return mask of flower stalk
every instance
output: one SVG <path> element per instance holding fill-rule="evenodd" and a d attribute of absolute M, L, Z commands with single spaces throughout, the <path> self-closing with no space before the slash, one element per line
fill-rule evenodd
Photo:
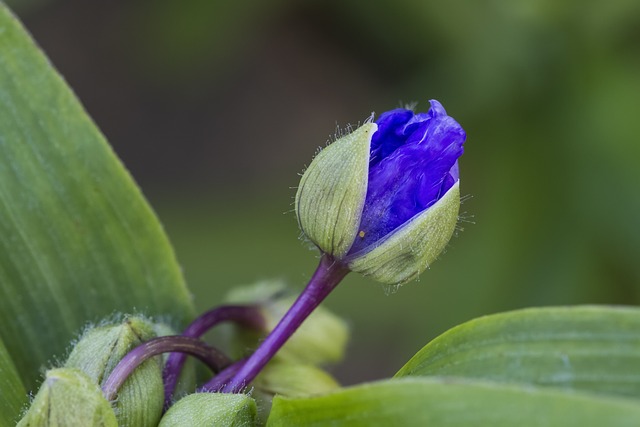
<path fill-rule="evenodd" d="M 246 361 L 224 387 L 220 391 L 228 393 L 237 393 L 242 391 L 257 375 L 313 311 L 331 292 L 350 271 L 328 254 L 323 254 L 316 270 L 306 287 L 277 325 L 252 355 Z"/>
<path fill-rule="evenodd" d="M 209 392 L 213 393 L 220 392 L 224 387 L 237 373 L 246 362 L 246 359 L 241 359 L 228 366 L 221 371 L 199 389 L 198 392 Z"/>
<path fill-rule="evenodd" d="M 180 336 L 163 336 L 146 341 L 125 355 L 115 367 L 102 387 L 103 394 L 108 401 L 114 400 L 120 388 L 135 369 L 147 360 L 157 355 L 169 352 L 182 352 L 194 356 L 203 362 L 214 372 L 218 372 L 230 364 L 231 360 L 220 351 L 195 338 Z"/>
<path fill-rule="evenodd" d="M 220 323 L 228 321 L 232 321 L 240 325 L 253 329 L 259 330 L 263 329 L 265 320 L 258 305 L 225 305 L 213 309 L 201 315 L 188 326 L 181 335 L 184 337 L 199 338 L 212 328 Z M 163 371 L 163 375 L 165 396 L 165 407 L 168 407 L 170 403 L 183 366 L 186 360 L 187 353 L 174 352 L 170 354 L 167 360 Z"/>

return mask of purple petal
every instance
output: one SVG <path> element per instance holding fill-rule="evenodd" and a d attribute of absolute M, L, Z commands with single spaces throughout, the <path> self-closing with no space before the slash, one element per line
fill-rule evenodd
<path fill-rule="evenodd" d="M 415 114 L 408 118 L 405 110 L 396 110 L 383 114 L 380 118 L 382 133 L 376 132 L 372 139 L 372 155 L 376 149 L 377 158 L 370 161 L 368 188 L 360 226 L 360 232 L 349 253 L 356 253 L 375 243 L 419 213 L 430 207 L 454 185 L 459 176 L 457 160 L 462 154 L 465 137 L 464 131 L 456 121 L 447 115 L 441 104 L 436 101 L 431 101 L 432 107 L 427 113 Z"/>
<path fill-rule="evenodd" d="M 375 165 L 394 151 L 401 145 L 403 145 L 406 139 L 404 133 L 405 124 L 415 115 L 411 110 L 401 109 L 396 109 L 382 114 L 376 122 L 378 126 L 378 130 L 372 137 L 370 153 L 371 151 L 370 164 Z"/>

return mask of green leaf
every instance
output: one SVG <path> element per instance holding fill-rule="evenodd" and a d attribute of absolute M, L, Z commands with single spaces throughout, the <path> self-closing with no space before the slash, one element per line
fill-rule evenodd
<path fill-rule="evenodd" d="M 0 427 L 13 427 L 18 420 L 20 412 L 26 404 L 28 400 L 26 392 L 13 363 L 2 341 L 0 339 Z"/>
<path fill-rule="evenodd" d="M 484 382 L 434 378 L 402 378 L 361 385 L 318 397 L 293 399 L 278 397 L 274 399 L 267 425 L 271 427 L 299 425 L 310 426 L 400 426 L 475 427 L 484 426 L 493 427 L 534 426 L 619 427 L 640 425 L 640 406 L 635 400 L 566 392 L 548 388 L 527 387 Z"/>
<path fill-rule="evenodd" d="M 87 321 L 97 321 L 115 311 L 163 315 L 180 325 L 193 316 L 193 307 L 173 252 L 160 224 L 134 183 L 71 91 L 6 7 L 0 3 L 0 237 L 0 334 L 27 389 L 33 389 L 40 374 L 40 368 L 54 357 L 63 357 L 70 340 L 79 333 Z"/>
<path fill-rule="evenodd" d="M 478 318 L 451 329 L 425 346 L 397 373 L 395 377 L 414 376 L 451 376 L 487 379 L 493 381 L 542 385 L 616 395 L 640 397 L 640 309 L 590 306 L 541 308 L 526 309 Z"/>

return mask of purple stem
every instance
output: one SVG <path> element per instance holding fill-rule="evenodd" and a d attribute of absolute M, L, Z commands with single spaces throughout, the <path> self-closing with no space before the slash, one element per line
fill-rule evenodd
<path fill-rule="evenodd" d="M 329 256 L 325 254 L 321 257 L 318 267 L 304 290 L 284 316 L 273 330 L 222 390 L 227 393 L 237 393 L 242 391 L 257 375 L 302 323 L 312 312 L 329 294 L 347 274 L 349 270 Z"/>
<path fill-rule="evenodd" d="M 216 375 L 208 382 L 201 387 L 197 392 L 219 392 L 227 383 L 240 369 L 246 362 L 246 359 L 242 359 L 235 362 L 224 369 Z"/>
<path fill-rule="evenodd" d="M 119 389 L 136 368 L 150 358 L 163 353 L 170 352 L 183 352 L 195 356 L 206 364 L 212 371 L 217 372 L 230 364 L 231 360 L 220 351 L 195 338 L 180 336 L 164 336 L 149 340 L 141 344 L 125 355 L 111 372 L 107 380 L 102 386 L 102 390 L 107 400 L 111 401 L 115 398 Z"/>
<path fill-rule="evenodd" d="M 221 322 L 232 321 L 252 329 L 264 329 L 265 320 L 257 305 L 228 305 L 218 307 L 203 314 L 196 319 L 183 331 L 182 336 L 198 338 L 205 334 L 210 329 Z M 170 403 L 181 371 L 186 359 L 186 354 L 180 353 L 172 353 L 167 359 L 163 373 L 165 393 L 165 406 L 168 407 Z"/>

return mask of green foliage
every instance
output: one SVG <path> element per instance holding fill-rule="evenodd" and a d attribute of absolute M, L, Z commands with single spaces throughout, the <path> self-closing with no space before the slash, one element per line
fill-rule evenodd
<path fill-rule="evenodd" d="M 274 400 L 268 425 L 366 425 L 509 426 L 513 425 L 524 426 L 623 426 L 640 424 L 640 379 L 636 373 L 640 362 L 640 308 L 586 307 L 534 308 L 482 317 L 454 328 L 434 340 L 417 353 L 398 373 L 395 379 L 341 390 L 317 397 L 290 399 L 280 397 Z"/>
<path fill-rule="evenodd" d="M 482 317 L 468 322 L 454 328 L 432 341 L 421 350 L 397 373 L 395 377 L 416 376 L 450 376 L 482 379 L 491 381 L 556 387 L 564 389 L 640 398 L 640 376 L 636 373 L 640 362 L 640 308 L 585 307 L 540 308 L 528 309 Z"/>
<path fill-rule="evenodd" d="M 332 391 L 332 386 L 321 388 L 320 396 L 304 397 L 313 385 L 303 385 L 299 378 L 308 377 L 307 372 L 290 370 L 272 372 L 276 383 L 288 379 L 303 387 L 288 397 L 276 396 L 267 425 L 367 425 L 508 426 L 512 425 L 531 426 L 632 426 L 640 421 L 637 373 L 640 339 L 640 309 L 588 306 L 568 308 L 535 308 L 483 317 L 456 327 L 430 343 L 402 368 L 395 379 Z M 249 426 L 255 414 L 255 403 L 244 395 L 190 395 L 168 413 L 172 415 L 162 421 L 184 426 L 200 417 Z M 244 398 L 251 405 L 240 412 L 223 402 L 227 398 Z M 260 388 L 269 385 L 269 381 L 256 385 Z"/>
<path fill-rule="evenodd" d="M 640 406 L 637 401 L 619 398 L 599 398 L 586 394 L 561 392 L 551 388 L 526 387 L 468 380 L 439 378 L 404 378 L 378 382 L 344 389 L 327 395 L 301 399 L 275 398 L 267 425 L 271 427 L 300 425 L 309 426 L 368 426 L 379 425 L 455 427 L 509 427 L 516 426 L 527 427 L 558 426 L 568 427 L 637 426 L 640 422 Z"/>
<path fill-rule="evenodd" d="M 17 421 L 18 415 L 21 409 L 27 402 L 27 395 L 25 389 L 5 346 L 0 339 L 0 396 L 0 427 L 13 427 Z"/>
<path fill-rule="evenodd" d="M 361 18 L 354 22 L 378 34 L 375 61 L 405 68 L 387 53 L 427 62 L 406 85 L 455 95 L 475 119 L 473 144 L 487 147 L 466 160 L 469 191 L 483 196 L 479 211 L 484 226 L 428 279 L 434 282 L 448 274 L 441 291 L 417 284 L 431 295 L 407 294 L 405 301 L 367 294 L 368 306 L 360 305 L 365 286 L 342 289 L 342 311 L 363 317 L 373 341 L 411 328 L 424 337 L 424 311 L 429 311 L 429 328 L 442 328 L 474 304 L 474 310 L 544 301 L 592 299 L 607 286 L 606 300 L 637 300 L 636 259 L 640 233 L 631 227 L 638 198 L 619 199 L 620 194 L 635 194 L 634 138 L 639 121 L 628 120 L 629 111 L 637 111 L 638 63 L 614 52 L 628 51 L 630 36 L 611 30 L 632 2 L 621 2 L 604 17 L 592 6 L 542 4 L 528 9 L 508 3 L 477 6 L 453 2 L 435 10 L 416 0 L 402 0 L 398 6 L 340 1 L 340 10 Z M 0 5 L 0 324 L 0 427 L 13 425 L 27 399 L 26 390 L 34 390 L 40 368 L 64 354 L 66 346 L 84 324 L 118 311 L 162 315 L 178 326 L 194 312 L 172 251 L 158 222 L 138 190 L 69 89 L 4 6 Z M 455 328 L 430 343 L 397 373 L 398 378 L 304 398 L 275 398 L 269 425 L 332 425 L 543 426 L 635 426 L 640 424 L 640 381 L 636 372 L 640 362 L 640 321 L 637 309 L 583 307 L 527 310 L 479 318 Z M 272 221 L 255 222 L 253 214 L 224 216 L 215 205 L 213 218 L 198 204 L 199 222 L 188 221 L 195 237 L 184 246 L 195 253 L 188 261 L 207 265 L 223 256 L 231 261 L 217 267 L 217 280 L 233 284 L 278 267 L 259 245 L 247 245 L 247 241 L 267 241 L 296 274 L 304 269 L 298 261 L 312 258 L 292 244 L 290 253 L 280 245 L 291 228 L 270 227 Z M 162 422 L 181 426 L 193 407 L 202 408 L 201 399 L 237 399 L 242 405 L 244 425 L 255 419 L 255 402 L 246 396 L 192 395 L 171 409 Z M 198 248 L 204 227 L 219 222 L 227 235 L 216 234 L 215 248 Z M 154 21 L 175 20 L 168 1 Z M 209 270 L 202 269 L 203 295 L 212 295 Z M 577 15 L 572 34 L 558 32 L 572 15 Z M 237 407 L 225 404 L 214 407 L 212 418 Z M 206 28 L 213 28 L 197 8 L 190 8 Z M 180 30 L 192 26 L 185 17 L 174 25 Z M 246 211 L 264 211 L 246 200 Z M 459 294 L 458 305 L 441 303 Z M 459 22 L 444 29 L 449 15 Z M 572 58 L 559 69 L 557 58 Z M 196 32 L 188 37 L 206 44 Z"/>
<path fill-rule="evenodd" d="M 73 94 L 6 7 L 0 3 L 0 176 L 0 336 L 26 388 L 34 390 L 41 367 L 52 362 L 54 355 L 61 357 L 69 343 L 87 322 L 99 320 L 115 311 L 128 312 L 138 310 L 152 316 L 162 315 L 181 325 L 193 315 L 193 308 L 172 250 L 162 228 L 136 186 Z"/>

